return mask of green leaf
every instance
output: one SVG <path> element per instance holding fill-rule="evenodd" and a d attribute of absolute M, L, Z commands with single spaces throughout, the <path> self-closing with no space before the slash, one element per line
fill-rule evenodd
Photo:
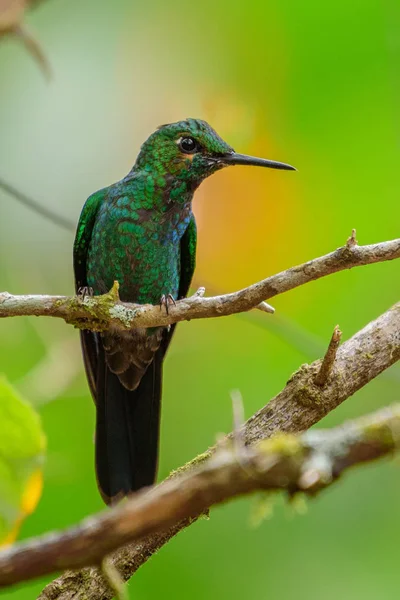
<path fill-rule="evenodd" d="M 46 441 L 41 425 L 39 416 L 29 403 L 21 398 L 4 377 L 0 375 L 0 544 L 10 543 L 14 540 L 18 532 L 20 524 L 27 514 L 33 511 L 41 495 L 42 483 L 42 468 L 44 460 Z"/>

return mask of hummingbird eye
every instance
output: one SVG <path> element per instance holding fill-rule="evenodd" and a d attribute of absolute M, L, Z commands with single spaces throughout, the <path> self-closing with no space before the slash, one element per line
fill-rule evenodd
<path fill-rule="evenodd" d="M 192 154 L 198 151 L 199 149 L 199 145 L 197 141 L 193 138 L 191 137 L 184 137 L 179 140 L 178 145 L 180 150 L 184 153 L 188 154 Z"/>

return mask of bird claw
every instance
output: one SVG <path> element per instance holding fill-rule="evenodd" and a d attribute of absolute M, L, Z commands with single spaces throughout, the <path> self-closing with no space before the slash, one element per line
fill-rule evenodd
<path fill-rule="evenodd" d="M 78 288 L 77 293 L 78 297 L 80 297 L 84 301 L 86 296 L 91 297 L 95 296 L 94 295 L 94 291 L 92 287 L 87 286 L 83 286 Z"/>
<path fill-rule="evenodd" d="M 160 299 L 160 309 L 161 311 L 164 305 L 166 310 L 167 316 L 169 313 L 169 306 L 173 305 L 176 306 L 176 302 L 171 293 L 167 294 L 163 294 Z"/>

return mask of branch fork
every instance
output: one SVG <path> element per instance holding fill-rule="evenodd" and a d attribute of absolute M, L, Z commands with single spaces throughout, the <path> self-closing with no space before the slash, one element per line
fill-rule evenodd
<path fill-rule="evenodd" d="M 115 569 L 125 581 L 163 545 L 181 530 L 190 525 L 213 505 L 235 496 L 259 489 L 286 489 L 290 495 L 299 491 L 312 495 L 333 482 L 349 466 L 398 451 L 400 436 L 400 406 L 395 407 L 331 432 L 315 431 L 294 435 L 307 429 L 383 371 L 400 359 L 400 302 L 341 345 L 341 331 L 335 328 L 325 356 L 309 365 L 304 365 L 292 376 L 283 390 L 243 424 L 243 408 L 240 393 L 234 393 L 234 433 L 174 473 L 162 484 L 139 493 L 116 507 L 88 519 L 73 529 L 18 544 L 0 554 L 0 585 L 7 585 L 57 570 L 85 567 L 83 571 L 67 572 L 46 587 L 38 600 L 80 600 L 111 599 L 115 591 L 123 595 L 120 578 L 115 576 Z M 400 257 L 400 239 L 367 246 L 358 246 L 354 230 L 346 245 L 327 255 L 289 269 L 237 292 L 206 298 L 202 287 L 189 298 L 177 302 L 166 315 L 158 306 L 126 304 L 120 301 L 117 281 L 107 295 L 95 297 L 35 296 L 14 296 L 6 293 L 0 294 L 0 317 L 27 315 L 59 317 L 80 328 L 102 331 L 114 326 L 122 330 L 137 327 L 167 326 L 182 320 L 230 315 L 256 308 L 269 312 L 265 300 L 309 282 L 341 270 Z"/>

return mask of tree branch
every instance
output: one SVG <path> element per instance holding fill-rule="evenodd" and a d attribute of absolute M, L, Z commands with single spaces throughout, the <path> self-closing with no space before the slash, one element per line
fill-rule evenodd
<path fill-rule="evenodd" d="M 335 361 L 326 384 L 322 387 L 315 384 L 315 378 L 320 370 L 322 361 L 318 360 L 309 365 L 303 365 L 290 379 L 284 389 L 244 424 L 240 437 L 248 444 L 254 444 L 279 432 L 293 433 L 306 430 L 386 369 L 400 359 L 400 303 L 398 303 L 348 340 L 338 349 Z M 90 567 L 77 572 L 68 571 L 48 585 L 42 593 L 38 600 L 94 600 L 98 598 L 106 600 L 112 597 L 98 568 Z M 201 512 L 177 522 L 167 530 L 153 534 L 132 545 L 122 548 L 113 555 L 112 560 L 124 579 L 128 580 L 140 566 L 181 530 L 190 525 L 200 516 Z M 199 456 L 171 475 L 176 476 L 189 469 L 197 466 L 209 458 L 215 451 L 215 446 Z"/>
<path fill-rule="evenodd" d="M 256 307 L 264 300 L 326 275 L 351 267 L 400 257 L 400 239 L 367 246 L 357 246 L 354 234 L 350 243 L 334 252 L 268 278 L 239 292 L 205 299 L 198 293 L 170 308 L 169 316 L 158 307 L 129 305 L 119 302 L 117 285 L 107 294 L 96 298 L 35 296 L 14 296 L 0 293 L 0 316 L 33 315 L 57 316 L 82 328 L 105 329 L 111 326 L 123 328 L 164 325 L 186 319 L 228 315 Z M 321 372 L 321 360 L 301 367 L 291 378 L 284 389 L 244 425 L 240 437 L 248 445 L 266 438 L 277 432 L 299 432 L 311 426 L 400 358 L 400 302 L 368 325 L 340 347 L 328 352 L 329 358 L 323 381 L 318 376 Z M 171 527 L 151 534 L 130 546 L 123 547 L 111 557 L 112 563 L 126 580 L 155 552 L 181 530 L 196 520 L 210 506 L 205 504 L 198 511 L 194 510 L 187 516 L 179 513 L 170 521 Z M 68 572 L 47 586 L 40 596 L 41 600 L 77 600 L 85 598 L 111 598 L 112 594 L 97 566 L 77 572 Z M 43 565 L 40 546 L 27 546 L 31 567 L 24 569 L 26 577 L 32 577 L 55 568 L 61 569 L 99 561 L 91 555 L 82 563 L 82 553 L 75 554 L 71 549 L 57 559 L 56 551 L 52 560 Z M 197 466 L 215 454 L 215 448 L 211 448 L 174 474 L 188 476 L 183 471 Z M 111 534 L 101 547 L 103 555 L 121 543 Z M 5 577 L 3 583 L 13 580 L 14 566 L 4 570 L 0 559 L 0 575 Z M 166 483 L 147 492 L 145 497 L 151 497 L 170 483 Z M 132 501 L 142 501 L 142 494 Z M 109 546 L 113 539 L 116 544 Z"/>
<path fill-rule="evenodd" d="M 0 294 L 0 317 L 23 316 L 49 316 L 61 318 L 81 329 L 105 330 L 111 327 L 124 330 L 139 327 L 148 327 L 163 326 L 185 320 L 225 316 L 249 310 L 256 307 L 265 300 L 309 282 L 339 271 L 373 263 L 392 260 L 400 257 L 400 239 L 364 246 L 348 244 L 323 257 L 317 258 L 277 274 L 236 292 L 212 297 L 203 297 L 198 293 L 169 307 L 169 315 L 158 306 L 126 304 L 119 301 L 117 282 L 108 294 L 95 297 L 40 296 L 36 295 L 14 296 L 5 292 Z"/>
<path fill-rule="evenodd" d="M 400 404 L 389 408 L 332 430 L 320 430 L 305 433 L 300 436 L 281 435 L 249 447 L 234 448 L 231 443 L 221 446 L 211 459 L 196 469 L 148 490 L 137 493 L 126 502 L 83 521 L 80 525 L 59 534 L 52 534 L 20 544 L 0 554 L 0 584 L 4 586 L 68 567 L 77 567 L 87 564 L 100 564 L 109 552 L 130 541 L 137 540 L 170 526 L 180 520 L 200 513 L 213 506 L 237 496 L 260 490 L 287 490 L 291 496 L 299 491 L 312 495 L 329 485 L 351 466 L 376 459 L 398 450 L 400 441 Z M 96 598 L 111 597 L 97 593 Z"/>

